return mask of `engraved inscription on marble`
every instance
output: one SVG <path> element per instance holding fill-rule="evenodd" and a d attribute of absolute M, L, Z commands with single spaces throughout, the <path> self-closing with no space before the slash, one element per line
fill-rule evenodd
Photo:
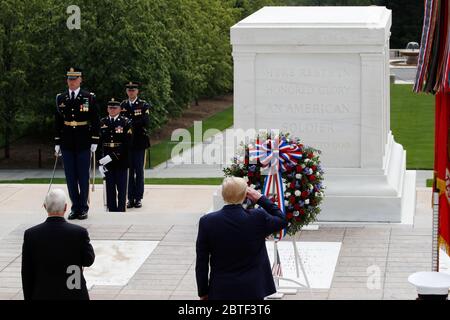
<path fill-rule="evenodd" d="M 361 137 L 360 88 L 360 59 L 358 54 L 313 54 L 299 53 L 297 54 L 257 54 L 255 59 L 255 100 L 256 108 L 255 123 L 257 128 L 268 129 L 272 128 L 290 132 L 293 135 L 300 137 L 305 143 L 322 150 L 322 162 L 329 167 L 360 167 Z"/>

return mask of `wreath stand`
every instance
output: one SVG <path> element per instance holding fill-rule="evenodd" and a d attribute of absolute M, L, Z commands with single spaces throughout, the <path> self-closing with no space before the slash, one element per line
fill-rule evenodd
<path fill-rule="evenodd" d="M 311 288 L 303 263 L 301 259 L 295 239 L 293 239 L 292 242 L 294 252 L 294 256 L 296 271 L 296 275 L 298 279 L 300 275 L 300 271 L 302 273 L 306 283 L 306 285 L 301 283 L 296 280 L 290 278 L 286 278 L 282 276 L 274 275 L 274 279 L 277 292 L 267 298 L 270 299 L 280 299 L 284 297 L 284 295 L 294 295 L 298 293 L 299 289 L 304 288 L 308 289 L 312 295 Z M 280 267 L 282 262 L 278 261 L 279 257 L 278 250 L 278 240 L 274 240 L 274 266 L 280 263 Z M 298 288 L 284 287 L 280 286 L 280 280 L 282 280 L 294 283 Z"/>

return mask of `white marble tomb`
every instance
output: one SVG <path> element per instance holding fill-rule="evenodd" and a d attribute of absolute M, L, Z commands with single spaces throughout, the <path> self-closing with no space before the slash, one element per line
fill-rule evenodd
<path fill-rule="evenodd" d="M 390 125 L 389 42 L 392 12 L 384 7 L 370 6 L 366 7 L 265 7 L 234 25 L 231 29 L 234 65 L 234 129 L 279 129 L 302 139 L 304 143 L 322 150 L 321 157 L 325 172 L 325 198 L 319 220 L 336 221 L 404 222 L 413 214 L 415 199 L 415 172 L 406 171 L 406 153 L 402 146 L 394 141 Z"/>

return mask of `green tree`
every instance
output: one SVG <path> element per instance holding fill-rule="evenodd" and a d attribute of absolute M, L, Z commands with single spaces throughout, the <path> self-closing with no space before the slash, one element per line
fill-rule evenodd
<path fill-rule="evenodd" d="M 10 149 L 11 139 L 15 125 L 18 111 L 21 110 L 27 100 L 26 95 L 28 91 L 27 72 L 27 62 L 29 59 L 31 48 L 26 39 L 28 38 L 30 30 L 26 25 L 26 4 L 23 2 L 19 2 L 11 0 L 2 0 L 0 14 L 0 72 L 1 76 L 0 81 L 0 108 L 1 126 L 4 137 L 5 152 L 4 154 L 5 158 L 10 158 Z"/>

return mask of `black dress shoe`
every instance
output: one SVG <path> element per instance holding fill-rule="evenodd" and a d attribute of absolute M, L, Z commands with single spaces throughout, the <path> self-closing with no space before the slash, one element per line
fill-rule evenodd
<path fill-rule="evenodd" d="M 83 212 L 80 214 L 79 214 L 77 218 L 79 219 L 77 220 L 84 220 L 88 218 L 88 213 L 89 212 L 85 211 Z"/>
<path fill-rule="evenodd" d="M 129 208 L 133 208 L 135 205 L 134 201 L 128 201 L 126 207 Z"/>
<path fill-rule="evenodd" d="M 72 211 L 68 216 L 68 220 L 73 220 L 78 218 L 79 214 Z"/>
<path fill-rule="evenodd" d="M 135 208 L 141 208 L 142 206 L 141 200 L 137 200 L 134 205 Z"/>

